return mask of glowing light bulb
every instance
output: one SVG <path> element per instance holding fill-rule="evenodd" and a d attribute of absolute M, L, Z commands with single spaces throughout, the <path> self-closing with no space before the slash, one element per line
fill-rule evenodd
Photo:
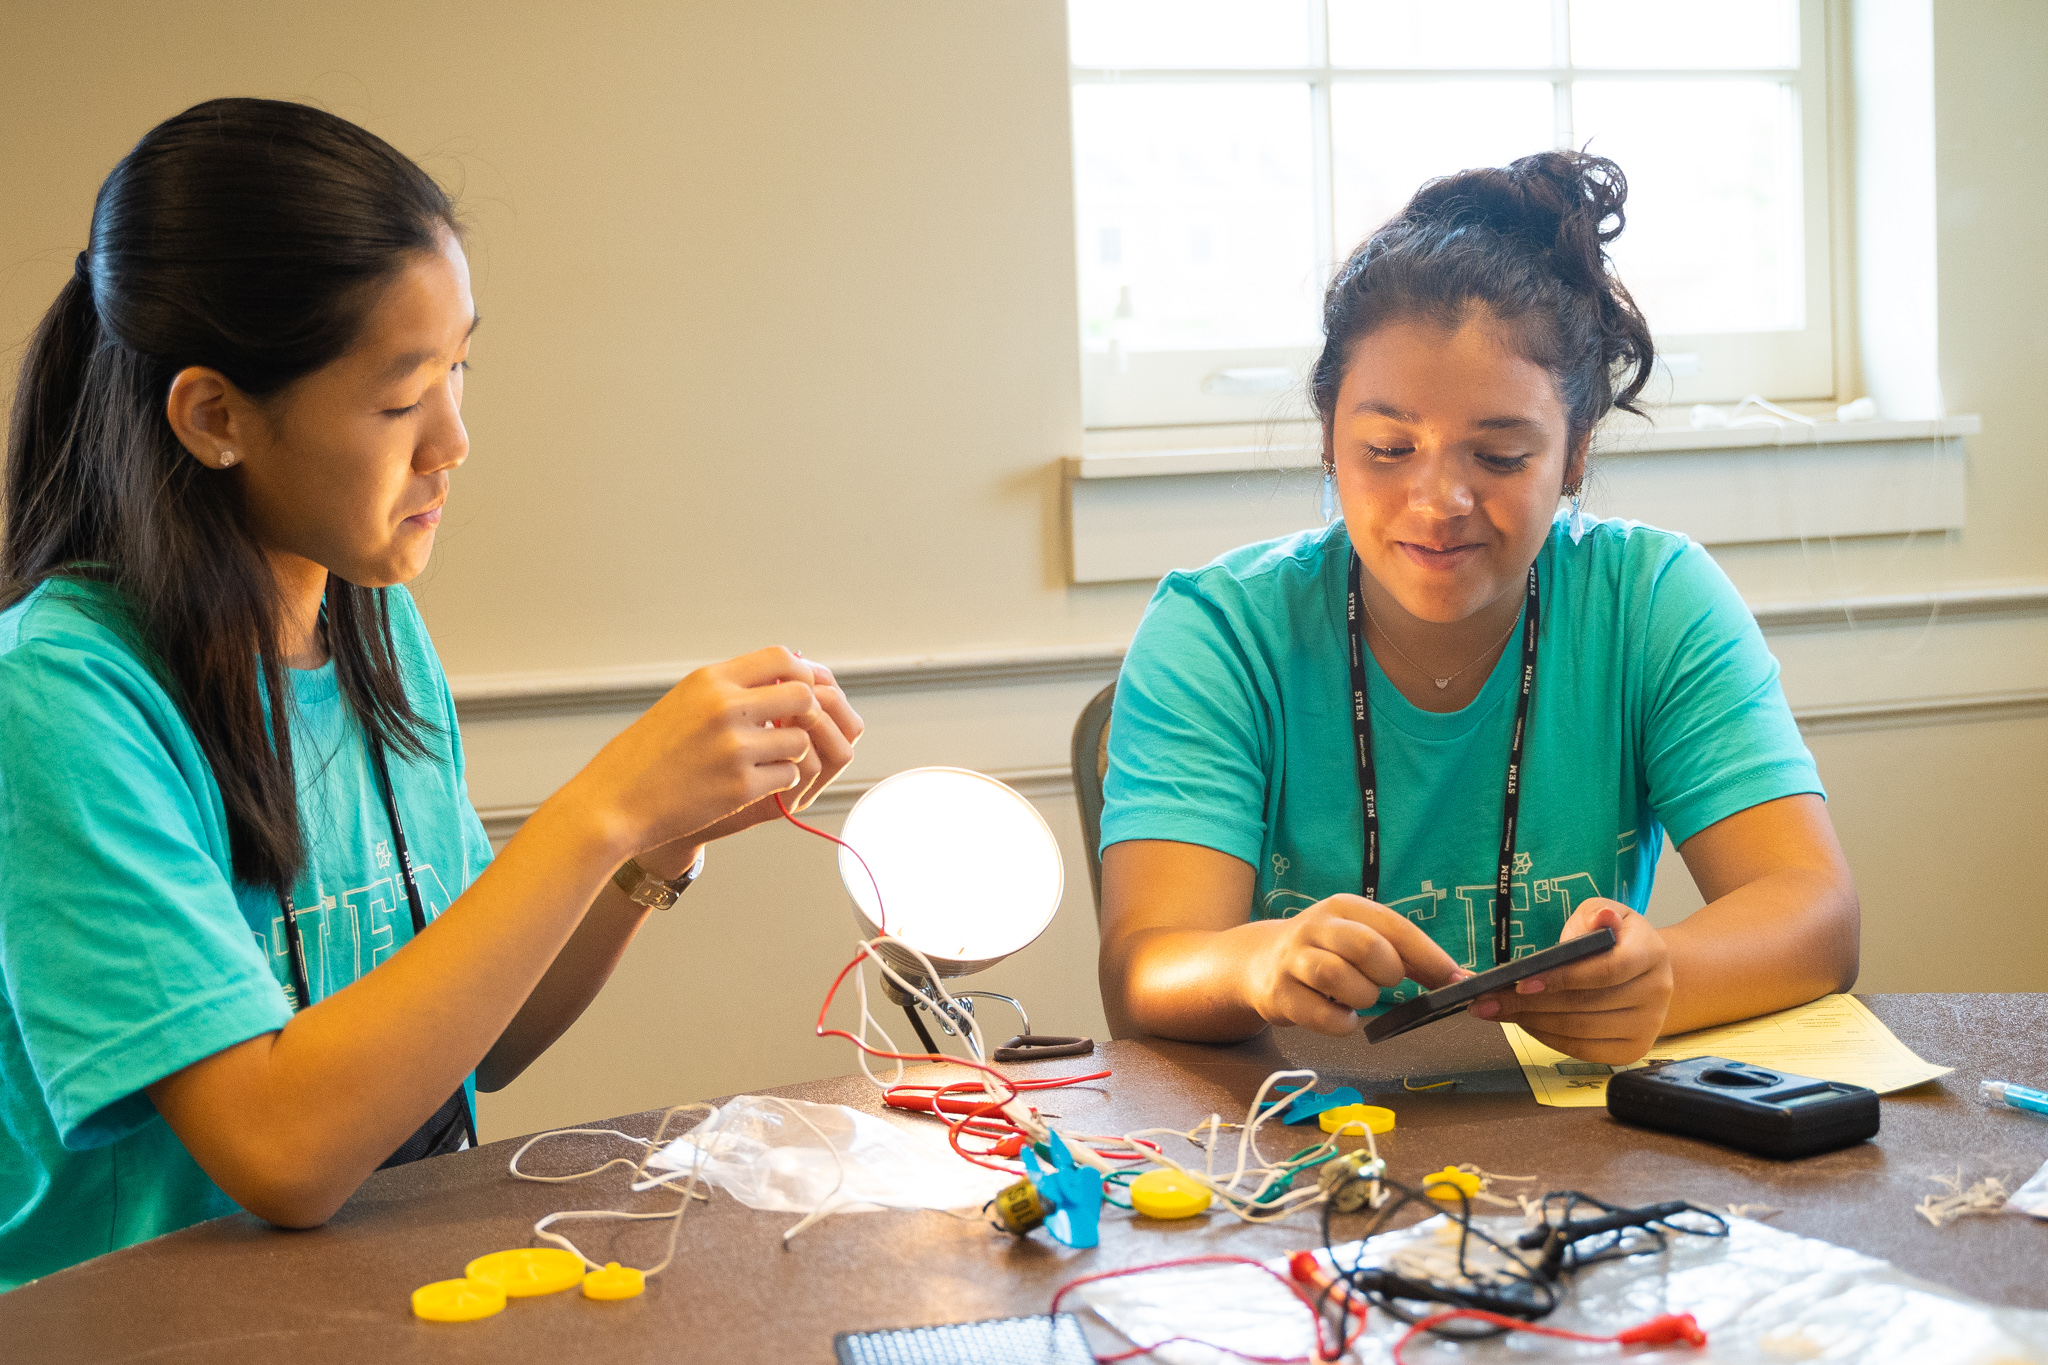
<path fill-rule="evenodd" d="M 858 859 L 841 849 L 839 870 L 869 936 L 879 929 L 886 908 L 886 932 L 925 953 L 944 978 L 978 972 L 1033 942 L 1049 924 L 1060 903 L 1065 878 L 1057 841 L 1033 804 L 994 778 L 963 769 L 935 767 L 909 770 L 886 779 L 868 791 L 850 813 L 840 834 L 866 861 L 881 889 L 882 908 Z"/>

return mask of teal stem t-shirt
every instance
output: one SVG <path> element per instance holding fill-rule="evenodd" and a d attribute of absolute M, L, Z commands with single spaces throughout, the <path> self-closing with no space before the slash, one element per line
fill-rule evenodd
<path fill-rule="evenodd" d="M 1625 521 L 1598 521 L 1576 543 L 1560 518 L 1539 552 L 1540 627 L 1511 890 L 1512 954 L 1522 956 L 1554 943 L 1575 906 L 1598 896 L 1645 908 L 1666 831 L 1679 843 L 1738 811 L 1785 796 L 1823 790 L 1784 698 L 1775 661 L 1750 613 L 1711 556 L 1684 536 Z M 1215 848 L 1256 868 L 1253 918 L 1285 917 L 1336 893 L 1360 893 L 1364 842 L 1350 702 L 1345 619 L 1350 538 L 1342 521 L 1324 529 L 1245 547 L 1161 581 L 1125 658 L 1112 715 L 1101 844 L 1163 839 Z M 1478 971 L 1493 964 L 1502 799 L 1522 658 L 1508 647 L 1470 705 L 1433 714 L 1410 703 L 1366 654 L 1383 852 L 1378 900 L 1417 923 L 1459 964 Z M 1383 991 L 1375 1011 L 1421 992 L 1411 980 Z"/>
<path fill-rule="evenodd" d="M 0 1289 L 236 1208 L 186 1151 L 144 1093 L 147 1085 L 235 1044 L 282 1027 L 292 1014 L 291 975 L 281 909 L 272 892 L 235 881 L 220 791 L 195 737 L 157 678 L 114 628 L 113 590 L 99 584 L 52 578 L 0 616 Z M 307 862 L 294 890 L 315 1002 L 356 981 L 409 941 L 414 932 L 388 820 L 363 736 L 340 693 L 333 664 L 291 673 L 291 734 Z M 427 760 L 389 754 L 395 795 L 428 917 L 441 913 L 485 867 L 492 851 L 468 798 L 452 698 L 411 595 L 398 588 L 385 594 L 407 698 L 432 727 Z"/>

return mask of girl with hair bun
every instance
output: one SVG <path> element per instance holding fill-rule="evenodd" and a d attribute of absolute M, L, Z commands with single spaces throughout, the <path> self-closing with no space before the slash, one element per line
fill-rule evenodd
<path fill-rule="evenodd" d="M 1195 1039 L 1241 1039 L 1272 1023 L 1342 1034 L 1403 999 L 1602 926 L 1614 929 L 1617 948 L 1482 997 L 1470 1007 L 1586 1061 L 1621 1064 L 1643 1057 L 1657 1037 L 1785 1008 L 1849 986 L 1857 975 L 1859 907 L 1816 777 L 1756 623 L 1714 561 L 1687 537 L 1624 521 L 1589 521 L 1579 509 L 1592 431 L 1612 408 L 1634 413 L 1654 360 L 1650 330 L 1604 254 L 1623 228 L 1626 181 L 1614 162 L 1568 151 L 1433 180 L 1347 259 L 1325 294 L 1325 344 L 1310 380 L 1324 451 L 1326 529 L 1246 547 L 1162 581 L 1133 640 L 1115 694 L 1103 817 L 1101 983 L 1114 1030 Z M 1642 914 L 1667 831 L 1708 903 L 1681 923 L 1659 931 Z"/>
<path fill-rule="evenodd" d="M 808 803 L 848 762 L 862 726 L 828 669 L 775 647 L 692 672 L 539 809 L 495 859 L 468 797 L 453 700 L 406 583 L 422 571 L 468 440 L 460 414 L 475 310 L 455 207 L 427 175 L 379 138 L 334 116 L 296 104 L 232 98 L 199 105 L 151 130 L 103 182 L 86 246 L 25 354 L 8 437 L 0 573 L 0 1289 L 240 1207 L 281 1226 L 323 1223 L 373 1170 L 471 1145 L 473 1089 L 503 1087 L 563 1033 L 599 991 L 651 908 L 666 908 L 701 869 L 705 844 Z"/>

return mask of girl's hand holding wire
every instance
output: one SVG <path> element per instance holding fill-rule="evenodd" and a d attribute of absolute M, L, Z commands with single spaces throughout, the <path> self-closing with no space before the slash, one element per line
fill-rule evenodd
<path fill-rule="evenodd" d="M 1264 939 L 1249 962 L 1244 986 L 1248 1003 L 1270 1024 L 1303 1026 L 1328 1035 L 1345 1035 L 1359 1028 L 1357 1010 L 1374 1004 L 1381 990 L 1411 978 L 1431 988 L 1451 983 L 1464 974 L 1450 956 L 1404 915 L 1356 895 L 1340 894 L 1326 899 L 1287 919 L 1263 922 Z"/>
<path fill-rule="evenodd" d="M 1636 1061 L 1646 1055 L 1662 1031 L 1674 989 L 1669 949 L 1662 935 L 1645 917 L 1617 902 L 1596 898 L 1581 905 L 1565 924 L 1560 938 L 1569 940 L 1603 927 L 1612 928 L 1618 941 L 1612 950 L 1517 983 L 1513 988 L 1489 994 L 1472 1003 L 1471 1012 L 1483 1018 L 1515 1023 L 1545 1045 L 1582 1060 L 1617 1065 Z"/>
<path fill-rule="evenodd" d="M 817 709 L 783 723 L 802 728 L 810 740 L 809 750 L 799 761 L 800 779 L 791 791 L 772 793 L 743 807 L 704 829 L 697 830 L 675 842 L 680 867 L 694 858 L 694 846 L 736 834 L 755 825 L 781 818 L 785 812 L 776 805 L 778 794 L 790 814 L 804 810 L 851 764 L 855 744 L 864 731 L 864 723 L 827 666 L 803 659 L 813 677 L 812 686 Z M 640 858 L 643 865 L 652 866 L 647 857 Z M 680 856 L 684 848 L 690 849 L 689 856 Z"/>
<path fill-rule="evenodd" d="M 856 737 L 860 725 L 826 671 L 778 647 L 693 671 L 625 731 L 609 743 L 556 799 L 577 802 L 596 817 L 622 859 L 679 840 L 700 843 L 777 813 L 772 797 L 785 793 L 812 794 L 850 761 L 852 740 L 842 726 L 850 724 Z M 764 808 L 766 813 L 735 824 L 735 817 Z"/>

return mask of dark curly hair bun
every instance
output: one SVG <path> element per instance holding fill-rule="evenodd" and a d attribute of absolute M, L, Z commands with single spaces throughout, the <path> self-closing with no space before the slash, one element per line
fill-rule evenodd
<path fill-rule="evenodd" d="M 1516 331 L 1524 354 L 1552 374 L 1568 416 L 1574 446 L 1613 408 L 1639 413 L 1636 401 L 1650 378 L 1655 353 L 1649 326 L 1611 266 L 1605 249 L 1625 228 L 1626 177 L 1615 161 L 1578 152 L 1546 151 L 1519 159 L 1505 167 L 1473 169 L 1426 182 L 1400 211 L 1356 249 L 1332 279 L 1324 303 L 1325 344 L 1311 378 L 1312 397 L 1326 427 L 1331 423 L 1349 349 L 1357 340 L 1396 318 L 1422 316 L 1454 327 L 1476 306 Z"/>

